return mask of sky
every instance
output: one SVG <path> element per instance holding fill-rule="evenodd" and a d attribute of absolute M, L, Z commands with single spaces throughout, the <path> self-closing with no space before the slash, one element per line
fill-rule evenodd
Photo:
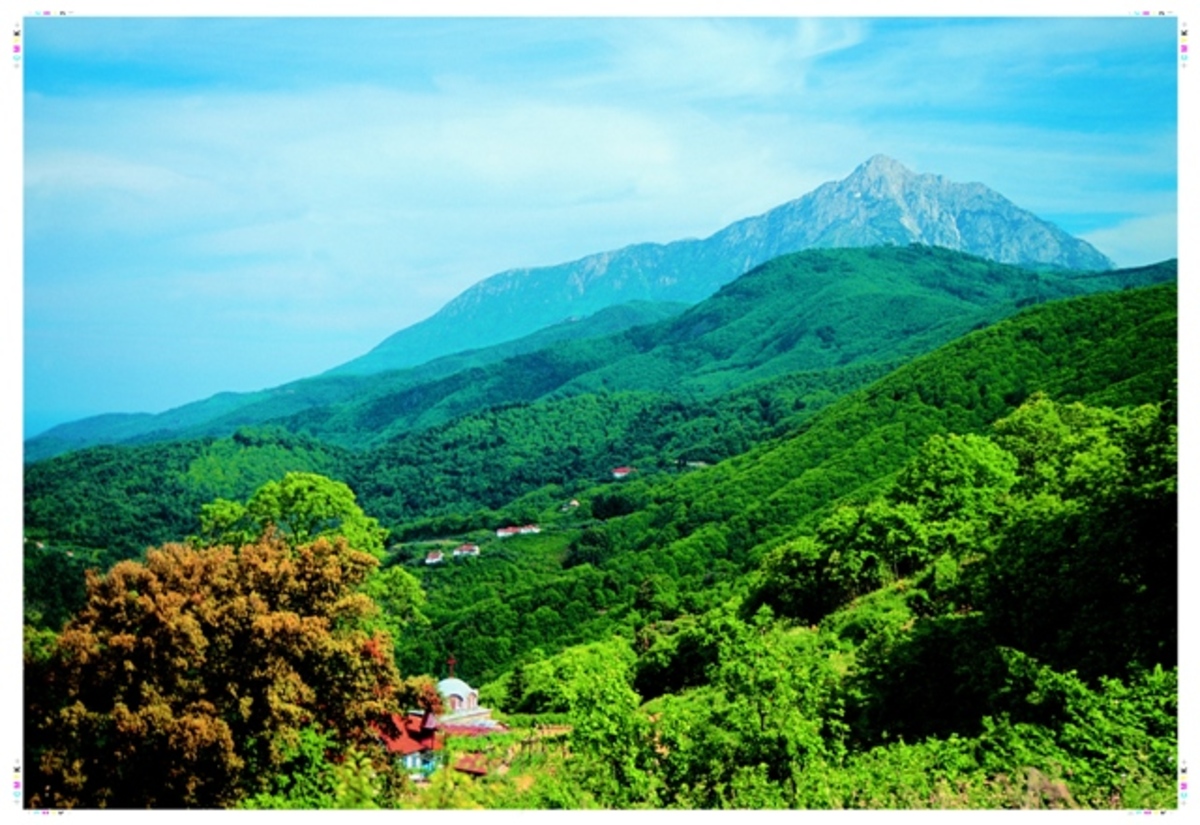
<path fill-rule="evenodd" d="M 554 264 L 639 242 L 702 237 L 845 176 L 872 154 L 887 154 L 914 170 L 983 184 L 1094 245 L 1122 266 L 1148 263 L 1176 256 L 1177 61 L 1175 20 L 1120 16 L 1104 19 L 731 19 L 512 19 L 30 18 L 24 32 L 24 434 L 103 412 L 157 412 L 222 391 L 253 391 L 322 372 L 366 352 L 395 331 L 427 317 L 473 283 L 509 268 Z"/>

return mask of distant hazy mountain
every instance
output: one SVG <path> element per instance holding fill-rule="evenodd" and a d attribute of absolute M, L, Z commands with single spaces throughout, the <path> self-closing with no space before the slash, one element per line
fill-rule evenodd
<path fill-rule="evenodd" d="M 753 267 L 782 254 L 812 248 L 922 244 L 947 248 L 1023 267 L 1086 270 L 1110 270 L 1114 264 L 1091 245 L 1042 220 L 980 183 L 955 183 L 933 174 L 916 174 L 891 158 L 876 154 L 842 181 L 826 183 L 804 196 L 758 216 L 741 220 L 702 240 L 688 239 L 665 244 L 639 244 L 554 266 L 501 272 L 471 287 L 431 317 L 394 334 L 368 353 L 326 374 L 366 374 L 415 365 L 463 349 L 486 346 L 517 338 L 570 317 L 591 314 L 606 306 L 636 300 L 698 302 Z"/>
<path fill-rule="evenodd" d="M 385 376 L 333 375 L 314 376 L 256 392 L 225 392 L 159 413 L 109 413 L 65 423 L 25 440 L 25 462 L 31 462 L 96 444 L 158 442 L 179 438 L 230 434 L 241 426 L 252 425 L 301 412 L 310 408 L 350 402 L 367 395 L 421 384 L 568 341 L 607 335 L 641 325 L 654 323 L 684 312 L 689 304 L 636 301 L 609 307 L 585 318 L 573 317 L 519 339 L 486 348 L 463 351 Z"/>

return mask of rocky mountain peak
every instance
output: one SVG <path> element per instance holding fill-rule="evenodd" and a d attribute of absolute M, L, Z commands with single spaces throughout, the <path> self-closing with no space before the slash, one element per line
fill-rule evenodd
<path fill-rule="evenodd" d="M 1040 219 L 981 183 L 956 183 L 936 174 L 914 172 L 892 157 L 876 153 L 841 181 L 833 181 L 763 214 L 742 219 L 704 239 L 688 239 L 666 244 L 638 244 L 549 267 L 508 270 L 474 285 L 433 316 L 390 337 L 370 353 L 332 372 L 366 373 L 414 365 L 465 348 L 488 346 L 528 334 L 572 316 L 583 316 L 629 300 L 697 302 L 750 269 L 780 255 L 811 248 L 920 244 L 938 246 L 1018 266 L 1095 270 L 1111 269 L 1113 263 L 1089 244 Z"/>
<path fill-rule="evenodd" d="M 846 178 L 826 185 L 825 189 L 835 196 L 854 198 L 868 197 L 873 199 L 902 200 L 909 191 L 937 180 L 933 175 L 918 175 L 898 161 L 884 154 L 877 154 L 860 165 Z"/>
<path fill-rule="evenodd" d="M 913 172 L 896 160 L 883 154 L 876 154 L 857 167 L 845 181 L 849 182 L 882 179 L 897 182 L 909 179 L 915 176 Z"/>

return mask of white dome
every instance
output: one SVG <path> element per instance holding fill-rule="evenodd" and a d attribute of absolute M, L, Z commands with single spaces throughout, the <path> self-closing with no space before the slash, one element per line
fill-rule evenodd
<path fill-rule="evenodd" d="M 464 681 L 457 678 L 449 678 L 441 680 L 437 684 L 437 689 L 440 694 L 444 696 L 457 695 L 465 699 L 475 691 Z"/>

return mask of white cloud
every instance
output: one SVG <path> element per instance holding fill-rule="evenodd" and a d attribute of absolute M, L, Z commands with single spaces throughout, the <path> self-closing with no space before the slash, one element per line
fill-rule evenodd
<path fill-rule="evenodd" d="M 1082 238 L 1110 257 L 1119 267 L 1130 267 L 1154 263 L 1178 256 L 1177 214 L 1171 212 L 1126 220 L 1116 225 L 1084 234 Z"/>
<path fill-rule="evenodd" d="M 46 153 L 33 153 L 25 168 L 25 185 L 34 190 L 70 190 L 107 189 L 130 192 L 141 195 L 151 195 L 178 189 L 191 183 L 187 177 L 169 168 L 142 163 L 129 159 L 93 152 L 65 151 L 54 151 Z"/>
<path fill-rule="evenodd" d="M 778 20 L 764 26 L 762 21 L 715 19 L 643 21 L 640 25 L 615 27 L 609 42 L 613 50 L 610 71 L 587 81 L 615 84 L 637 95 L 639 89 L 669 90 L 672 95 L 696 99 L 765 97 L 797 92 L 803 88 L 808 66 L 816 57 L 856 46 L 862 39 L 864 26 L 860 21 L 830 19 Z"/>
<path fill-rule="evenodd" d="M 339 269 L 367 276 L 409 271 L 417 278 L 430 265 L 449 270 L 457 259 L 456 286 L 444 299 L 498 269 L 564 260 L 626 243 L 712 233 L 729 221 L 798 195 L 818 182 L 797 158 L 804 148 L 783 128 L 757 128 L 753 117 L 726 121 L 697 110 L 657 111 L 584 101 L 559 105 L 520 96 L 481 95 L 449 100 L 358 86 L 280 95 L 218 95 L 149 102 L 140 98 L 106 102 L 110 117 L 96 123 L 90 103 L 74 109 L 55 101 L 56 117 L 67 126 L 90 120 L 96 149 L 87 154 L 69 149 L 34 149 L 28 182 L 31 233 L 89 229 L 173 235 L 174 250 L 207 257 L 274 254 L 291 258 L 325 254 Z M 829 131 L 817 126 L 813 138 Z"/>

